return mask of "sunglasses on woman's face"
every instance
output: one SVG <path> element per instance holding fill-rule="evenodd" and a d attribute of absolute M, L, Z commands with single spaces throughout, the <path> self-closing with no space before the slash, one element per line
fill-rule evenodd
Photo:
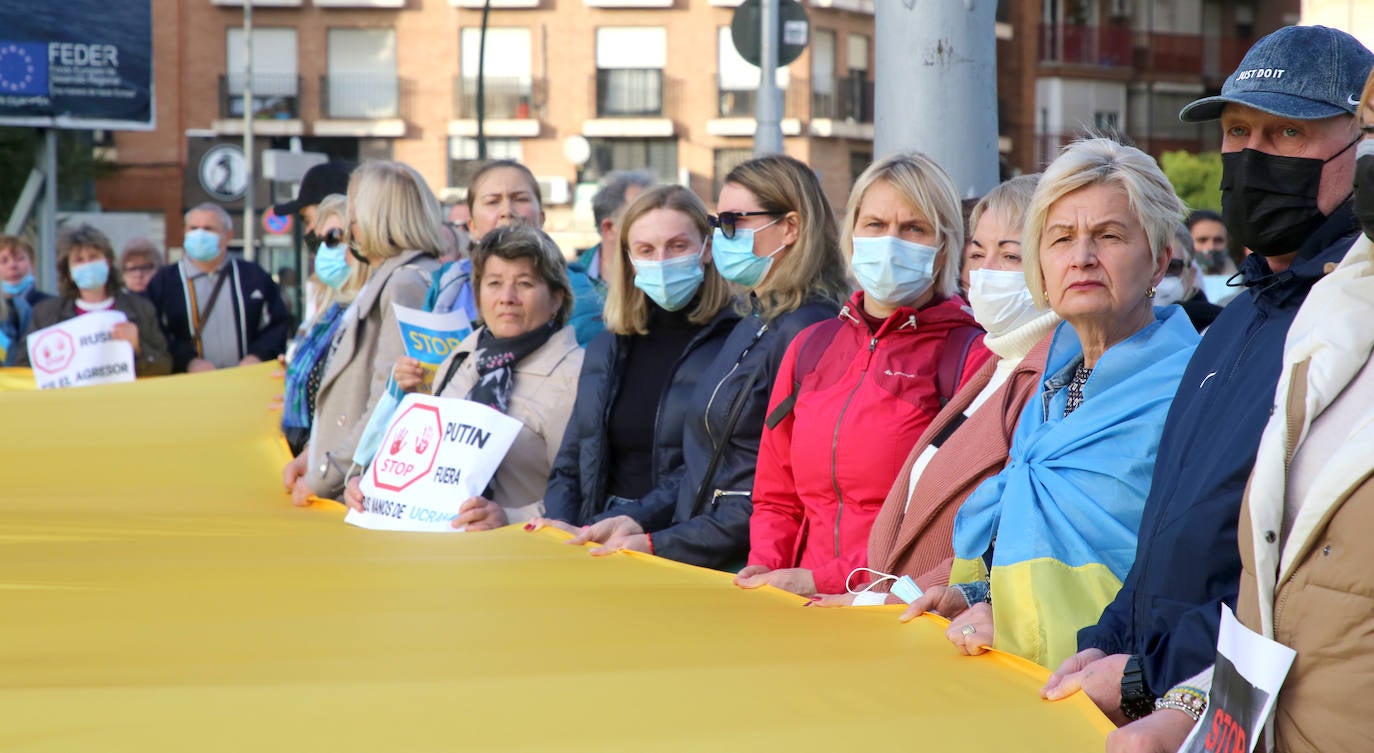
<path fill-rule="evenodd" d="M 717 215 L 708 216 L 710 227 L 719 228 L 726 239 L 734 239 L 737 223 L 740 218 L 754 216 L 768 216 L 775 217 L 784 213 L 764 210 L 758 211 L 732 212 L 722 212 Z"/>
<path fill-rule="evenodd" d="M 312 231 L 306 235 L 305 241 L 308 248 L 314 249 L 318 247 L 322 241 L 327 246 L 336 246 L 343 242 L 343 228 L 334 228 L 325 232 L 323 236 L 319 235 Z"/>
<path fill-rule="evenodd" d="M 1166 275 L 1169 276 L 1180 276 L 1184 268 L 1184 262 L 1180 259 L 1171 259 L 1168 265 Z"/>

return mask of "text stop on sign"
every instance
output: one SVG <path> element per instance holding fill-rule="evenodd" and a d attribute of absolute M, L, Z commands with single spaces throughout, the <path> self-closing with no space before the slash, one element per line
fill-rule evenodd
<path fill-rule="evenodd" d="M 439 408 L 431 405 L 413 404 L 405 409 L 386 435 L 372 464 L 373 480 L 377 487 L 393 491 L 400 491 L 422 478 L 432 470 L 438 453 L 442 430 Z"/>

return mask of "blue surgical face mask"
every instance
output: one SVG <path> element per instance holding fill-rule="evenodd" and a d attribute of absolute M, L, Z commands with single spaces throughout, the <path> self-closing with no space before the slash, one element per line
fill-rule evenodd
<path fill-rule="evenodd" d="M 726 238 L 720 228 L 715 229 L 712 239 L 713 260 L 717 269 L 725 279 L 751 289 L 762 280 L 771 266 L 774 256 L 784 248 L 786 244 L 781 245 L 766 256 L 755 256 L 754 251 L 754 238 L 757 231 L 762 230 L 780 221 L 780 217 L 759 228 L 736 228 L 733 238 Z"/>
<path fill-rule="evenodd" d="M 938 250 L 934 247 L 908 241 L 892 236 L 852 237 L 853 251 L 851 267 L 857 280 L 867 296 L 877 301 L 892 305 L 905 305 L 913 301 L 929 290 L 934 280 L 934 265 Z"/>
<path fill-rule="evenodd" d="M 17 283 L 0 282 L 0 288 L 5 294 L 16 297 L 26 294 L 34 286 L 34 277 L 32 273 L 29 273 Z"/>
<path fill-rule="evenodd" d="M 104 289 L 108 280 L 109 272 L 108 261 L 101 259 L 90 262 L 70 267 L 70 275 L 75 285 L 82 290 Z"/>
<path fill-rule="evenodd" d="M 185 234 L 183 245 L 183 249 L 192 260 L 199 262 L 208 262 L 216 258 L 220 252 L 219 245 L 220 237 L 218 233 L 202 229 L 192 229 Z"/>
<path fill-rule="evenodd" d="M 630 259 L 636 272 L 633 284 L 666 311 L 678 311 L 690 302 L 704 280 L 704 272 L 701 262 L 702 251 L 695 254 L 671 258 L 662 261 Z"/>
<path fill-rule="evenodd" d="M 314 263 L 315 272 L 322 282 L 331 288 L 337 290 L 346 282 L 351 271 L 346 259 L 347 249 L 346 245 L 342 244 L 331 246 L 321 242 L 317 250 Z"/>

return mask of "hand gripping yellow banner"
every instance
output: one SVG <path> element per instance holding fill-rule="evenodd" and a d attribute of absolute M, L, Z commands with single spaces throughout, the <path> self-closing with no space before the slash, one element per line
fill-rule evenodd
<path fill-rule="evenodd" d="M 377 532 L 346 526 L 339 506 L 293 509 L 281 487 L 280 470 L 286 459 L 270 404 L 281 385 L 271 365 L 76 390 L 0 392 L 0 469 L 0 751 L 73 751 L 610 751 L 1099 751 L 1110 725 L 1082 695 L 1054 704 L 1037 698 L 1045 671 L 1004 655 L 959 656 L 934 618 L 900 625 L 892 608 L 819 609 L 782 592 L 737 590 L 727 576 L 635 554 L 593 558 L 551 533 L 517 530 L 451 535 Z"/>

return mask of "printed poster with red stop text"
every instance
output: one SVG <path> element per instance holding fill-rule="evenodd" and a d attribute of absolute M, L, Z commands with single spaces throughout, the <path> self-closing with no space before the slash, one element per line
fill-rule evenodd
<path fill-rule="evenodd" d="M 465 500 L 482 494 L 520 431 L 521 422 L 482 404 L 460 399 L 440 398 L 412 393 L 406 396 L 395 413 L 375 457 L 361 478 L 364 511 L 350 510 L 345 520 L 356 526 L 377 530 L 436 532 L 455 532 L 450 523 Z"/>

